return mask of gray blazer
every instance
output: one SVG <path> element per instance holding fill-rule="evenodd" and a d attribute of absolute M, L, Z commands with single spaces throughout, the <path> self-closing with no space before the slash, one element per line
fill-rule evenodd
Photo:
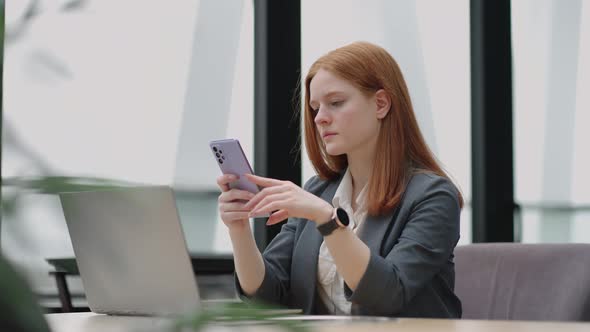
<path fill-rule="evenodd" d="M 362 223 L 356 235 L 370 248 L 371 255 L 367 269 L 354 292 L 344 285 L 345 296 L 352 303 L 351 314 L 356 315 L 368 315 L 414 317 L 460 318 L 462 313 L 461 302 L 454 293 L 455 276 L 454 272 L 453 251 L 458 241 L 460 212 L 457 189 L 448 179 L 430 173 L 416 173 L 409 182 L 400 205 L 388 214 L 379 216 L 369 216 Z M 298 218 L 290 218 L 263 253 L 265 275 L 262 284 L 252 298 L 261 301 L 303 310 L 304 314 L 324 314 L 328 313 L 317 293 L 317 268 L 319 251 L 323 238 L 318 231 L 314 222 Z M 330 203 L 341 180 L 325 181 L 313 176 L 303 188 Z M 241 298 L 247 299 L 240 286 L 236 275 L 236 286 Z"/>

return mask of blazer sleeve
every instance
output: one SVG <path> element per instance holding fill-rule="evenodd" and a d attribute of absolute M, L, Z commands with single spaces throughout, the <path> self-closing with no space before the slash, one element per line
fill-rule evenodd
<path fill-rule="evenodd" d="M 397 242 L 384 258 L 379 253 L 371 252 L 370 259 L 365 273 L 362 277 L 354 292 L 345 284 L 345 295 L 348 300 L 363 307 L 372 314 L 392 316 L 403 310 L 405 306 L 439 271 L 446 263 L 453 251 L 459 239 L 459 230 L 460 208 L 456 188 L 447 180 L 438 176 L 435 181 L 430 181 L 420 197 L 414 201 L 414 206 L 410 213 L 406 224 Z"/>
<path fill-rule="evenodd" d="M 262 254 L 265 270 L 264 278 L 262 284 L 253 296 L 249 297 L 244 293 L 239 283 L 237 275 L 235 273 L 235 282 L 236 288 L 241 299 L 246 301 L 251 300 L 256 300 L 268 303 L 287 306 L 286 301 L 289 291 L 291 272 L 291 264 L 296 236 L 297 227 L 301 224 L 307 221 L 299 218 L 289 218 L 287 222 L 282 226 L 281 230 L 270 243 Z M 312 177 L 304 186 L 304 189 L 308 191 L 310 186 L 316 181 L 316 177 Z"/>
<path fill-rule="evenodd" d="M 289 291 L 291 261 L 296 227 L 299 219 L 289 219 L 287 223 L 283 225 L 280 232 L 271 242 L 262 255 L 264 264 L 265 272 L 262 284 L 254 294 L 250 297 L 245 294 L 241 287 L 236 273 L 235 280 L 236 288 L 240 296 L 244 300 L 257 300 L 263 302 L 282 305 L 285 305 L 285 301 L 286 295 Z"/>

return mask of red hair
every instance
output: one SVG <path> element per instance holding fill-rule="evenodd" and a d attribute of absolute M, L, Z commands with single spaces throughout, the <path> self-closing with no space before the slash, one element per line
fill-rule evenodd
<path fill-rule="evenodd" d="M 330 156 L 327 152 L 314 122 L 314 113 L 310 105 L 310 83 L 320 69 L 326 70 L 351 83 L 369 97 L 382 88 L 391 99 L 391 108 L 382 120 L 376 147 L 374 165 L 368 185 L 367 206 L 368 213 L 372 215 L 386 214 L 399 204 L 413 169 L 430 172 L 449 179 L 449 177 L 439 165 L 426 143 L 420 130 L 415 116 L 407 87 L 401 71 L 395 60 L 385 49 L 367 42 L 356 42 L 332 51 L 318 59 L 311 67 L 305 79 L 304 114 L 304 128 L 305 142 L 309 159 L 320 178 L 331 180 L 335 179 L 348 167 L 347 155 Z M 459 192 L 459 205 L 463 207 L 463 198 Z"/>

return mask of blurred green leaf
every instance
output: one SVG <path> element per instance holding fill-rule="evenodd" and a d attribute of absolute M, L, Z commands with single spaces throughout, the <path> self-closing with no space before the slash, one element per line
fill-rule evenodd
<path fill-rule="evenodd" d="M 14 177 L 2 178 L 2 188 L 12 188 L 18 190 L 32 191 L 37 193 L 48 194 L 56 194 L 64 192 L 84 191 L 88 191 L 106 189 L 114 189 L 128 186 L 137 185 L 132 183 L 101 178 L 87 177 L 46 176 L 39 177 Z"/>
<path fill-rule="evenodd" d="M 45 319 L 35 297 L 30 290 L 29 286 L 22 276 L 0 255 L 0 331 L 13 331 L 17 332 L 24 331 L 50 331 Z"/>
<path fill-rule="evenodd" d="M 110 179 L 91 177 L 44 176 L 37 177 L 12 177 L 2 178 L 2 213 L 7 216 L 14 216 L 18 211 L 18 203 L 22 195 L 31 194 L 57 194 L 67 192 L 94 191 L 99 190 L 115 189 L 132 186 L 136 186 L 140 184 Z"/>
<path fill-rule="evenodd" d="M 269 324 L 283 328 L 287 331 L 298 332 L 303 332 L 308 330 L 306 327 L 295 321 L 283 320 L 274 319 L 285 314 L 279 308 L 261 303 L 251 301 L 247 304 L 243 303 L 236 303 L 220 304 L 216 306 L 208 308 L 203 308 L 193 315 L 178 320 L 174 328 L 174 332 L 178 332 L 187 328 L 195 331 L 199 331 L 207 327 L 208 324 L 217 323 L 234 325 L 241 322 L 254 322 Z"/>

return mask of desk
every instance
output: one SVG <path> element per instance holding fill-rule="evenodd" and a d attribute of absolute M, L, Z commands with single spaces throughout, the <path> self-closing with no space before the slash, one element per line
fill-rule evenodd
<path fill-rule="evenodd" d="M 393 331 L 414 332 L 508 332 L 512 331 L 519 332 L 590 332 L 590 323 L 542 322 L 507 321 L 463 320 L 428 319 L 403 319 L 381 322 L 347 321 L 328 321 L 311 323 L 310 331 L 333 332 L 389 332 Z M 53 332 L 95 332 L 110 331 L 114 332 L 133 331 L 167 331 L 166 326 L 170 323 L 166 319 L 149 317 L 129 317 L 98 315 L 91 313 L 65 313 L 61 314 L 47 314 L 46 317 Z M 274 331 L 279 330 L 268 325 L 241 325 L 239 330 L 248 331 Z M 237 327 L 212 326 L 206 331 L 235 331 Z"/>

